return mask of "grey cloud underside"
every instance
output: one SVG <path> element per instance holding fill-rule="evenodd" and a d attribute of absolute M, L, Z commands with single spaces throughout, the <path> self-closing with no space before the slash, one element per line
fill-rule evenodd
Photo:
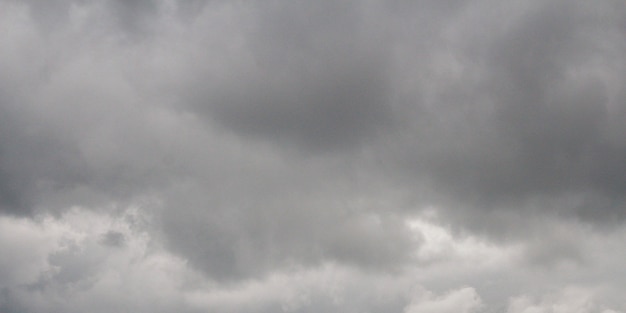
<path fill-rule="evenodd" d="M 11 21 L 27 30 L 7 39 L 1 53 L 0 93 L 0 208 L 6 214 L 30 216 L 48 212 L 58 213 L 74 205 L 108 207 L 156 198 L 145 206 L 158 217 L 165 245 L 211 277 L 225 282 L 261 276 L 291 264 L 318 265 L 328 260 L 384 272 L 398 270 L 412 261 L 412 247 L 419 245 L 407 230 L 403 219 L 428 205 L 439 206 L 458 227 L 498 233 L 537 222 L 526 215 L 578 217 L 587 222 L 622 222 L 625 214 L 626 164 L 626 119 L 624 14 L 614 2 L 555 1 L 509 4 L 486 1 L 423 1 L 416 4 L 363 2 L 259 3 L 220 2 L 70 1 L 16 3 L 5 0 L 2 4 L 24 15 Z M 552 254 L 539 247 L 528 257 L 541 264 L 552 258 L 580 256 L 565 239 L 566 247 Z M 100 239 L 111 247 L 124 246 L 125 238 L 111 233 Z M 504 223 L 492 223 L 500 214 L 515 216 Z"/>
<path fill-rule="evenodd" d="M 619 56 L 624 47 L 624 38 L 620 30 L 624 20 L 610 4 L 599 5 L 594 12 L 580 3 L 553 2 L 539 5 L 521 19 L 497 21 L 488 35 L 460 30 L 458 36 L 466 37 L 455 43 L 452 62 L 459 62 L 462 69 L 441 86 L 414 126 L 417 138 L 410 152 L 401 157 L 412 161 L 416 173 L 428 175 L 435 185 L 449 197 L 493 210 L 511 207 L 515 210 L 537 204 L 539 210 L 556 211 L 592 219 L 608 220 L 624 215 L 624 160 L 626 155 L 623 123 L 619 122 L 624 118 L 623 61 Z M 566 198 L 581 198 L 572 205 Z"/>
<path fill-rule="evenodd" d="M 380 33 L 354 3 L 323 3 L 308 4 L 305 9 L 296 4 L 260 6 L 247 24 L 243 34 L 242 51 L 236 51 L 235 61 L 227 59 L 222 61 L 232 66 L 226 73 L 209 71 L 202 73 L 190 92 L 193 109 L 207 116 L 221 126 L 243 136 L 270 141 L 282 146 L 292 145 L 306 153 L 316 153 L 357 147 L 387 127 L 392 127 L 391 89 L 389 75 L 389 52 Z"/>

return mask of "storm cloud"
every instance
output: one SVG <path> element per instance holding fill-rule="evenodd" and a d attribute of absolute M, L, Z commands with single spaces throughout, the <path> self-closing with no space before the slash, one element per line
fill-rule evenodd
<path fill-rule="evenodd" d="M 0 312 L 16 312 L 153 311 L 216 312 L 614 312 L 626 310 L 619 294 L 626 282 L 617 256 L 623 256 L 626 212 L 626 60 L 626 10 L 616 1 L 353 1 L 110 1 L 88 0 L 22 1 L 0 0 L 0 249 Z"/>

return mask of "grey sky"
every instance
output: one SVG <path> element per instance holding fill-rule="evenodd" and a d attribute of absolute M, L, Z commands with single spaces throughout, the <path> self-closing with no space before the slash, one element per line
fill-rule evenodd
<path fill-rule="evenodd" d="M 626 37 L 626 9 L 621 1 L 260 1 L 120 1 L 86 0 L 24 1 L 0 0 L 0 312 L 280 312 L 624 312 L 626 307 L 619 293 L 626 285 L 621 259 L 626 231 Z"/>

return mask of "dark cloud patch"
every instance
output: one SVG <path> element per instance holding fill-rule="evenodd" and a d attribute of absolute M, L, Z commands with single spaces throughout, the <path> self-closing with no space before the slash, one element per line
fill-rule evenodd
<path fill-rule="evenodd" d="M 228 95 L 218 96 L 214 101 L 220 103 L 215 107 L 210 108 L 213 117 L 226 127 L 250 137 L 256 137 L 280 144 L 294 144 L 306 150 L 317 151 L 332 150 L 358 144 L 367 138 L 375 135 L 377 130 L 391 119 L 390 111 L 385 107 L 386 97 L 384 83 L 374 71 L 360 69 L 358 65 L 352 69 L 345 69 L 345 73 L 325 73 L 320 77 L 304 78 L 299 81 L 290 78 L 273 84 L 266 78 L 259 77 L 250 85 L 245 83 L 239 86 Z"/>
<path fill-rule="evenodd" d="M 105 31 L 96 35 L 104 35 L 112 31 L 121 38 L 129 42 L 140 40 L 147 35 L 152 34 L 154 23 L 159 14 L 162 3 L 158 1 L 133 0 L 125 1 L 65 0 L 37 1 L 15 1 L 27 8 L 34 22 L 42 33 L 51 35 L 71 25 L 80 14 L 80 11 L 89 11 L 93 13 L 89 22 L 91 31 L 101 31 L 100 27 L 109 28 Z"/>
<path fill-rule="evenodd" d="M 202 13 L 206 6 L 210 4 L 215 1 L 203 0 L 191 0 L 189 1 L 184 1 L 175 3 L 177 4 L 176 9 L 181 18 L 185 20 L 191 20 L 195 19 L 198 15 Z"/>
<path fill-rule="evenodd" d="M 201 80 L 193 94 L 194 109 L 207 115 L 219 125 L 243 136 L 260 139 L 281 145 L 291 145 L 303 150 L 317 152 L 353 147 L 375 136 L 376 132 L 389 126 L 393 119 L 388 72 L 389 60 L 389 51 L 384 48 L 382 34 L 386 30 L 376 29 L 355 4 L 320 2 L 303 8 L 295 4 L 283 5 L 261 5 L 256 7 L 244 34 L 244 54 L 233 54 L 232 66 L 225 75 Z"/>
<path fill-rule="evenodd" d="M 394 214 L 377 212 L 377 208 L 370 212 L 352 211 L 345 205 L 323 200 L 315 195 L 328 195 L 333 193 L 315 186 L 314 190 L 275 196 L 273 191 L 266 195 L 256 195 L 249 191 L 246 198 L 233 198 L 238 196 L 230 191 L 211 193 L 205 196 L 172 202 L 187 214 L 181 216 L 180 211 L 168 210 L 164 211 L 163 226 L 166 232 L 166 241 L 170 250 L 185 256 L 195 268 L 200 269 L 213 279 L 224 282 L 234 282 L 248 278 L 260 278 L 283 267 L 300 266 L 319 266 L 325 262 L 332 261 L 378 272 L 398 271 L 411 262 L 412 255 L 409 248 L 416 244 L 402 219 Z M 265 182 L 264 189 L 270 191 L 276 188 L 284 188 L 282 184 L 268 187 L 271 182 Z M 253 182 L 254 187 L 258 188 L 261 182 Z"/>
<path fill-rule="evenodd" d="M 75 3 L 74 1 L 60 0 L 54 0 L 50 1 L 25 1 L 27 4 L 33 19 L 36 24 L 37 22 L 41 31 L 47 32 L 64 26 L 69 16 L 70 7 Z"/>
<path fill-rule="evenodd" d="M 615 36 L 620 32 L 622 17 L 613 13 L 611 5 L 600 5 L 590 12 L 585 4 L 576 2 L 557 2 L 529 6 L 519 20 L 504 6 L 499 8 L 498 13 L 511 18 L 495 22 L 494 29 L 482 29 L 485 33 L 473 33 L 477 28 L 458 29 L 461 34 L 449 43 L 458 47 L 449 60 L 456 63 L 456 72 L 442 74 L 440 91 L 430 91 L 434 95 L 417 111 L 423 113 L 417 120 L 414 131 L 417 139 L 410 157 L 419 178 L 426 174 L 445 197 L 476 208 L 485 208 L 489 211 L 506 209 L 525 210 L 532 208 L 575 215 L 593 220 L 608 220 L 624 214 L 624 173 L 622 160 L 626 158 L 622 140 L 615 140 L 613 134 L 622 127 L 612 121 L 612 114 L 623 110 L 624 94 L 612 86 L 616 74 L 623 81 L 623 75 L 613 67 L 613 52 L 624 48 L 620 42 L 605 42 L 602 35 Z M 590 197 L 581 205 L 568 203 L 571 193 Z M 604 199 L 620 202 L 610 210 L 597 199 Z M 555 199 L 564 199 L 559 205 Z"/>
<path fill-rule="evenodd" d="M 41 119 L 27 110 L 14 110 L 6 103 L 0 109 L 3 113 L 0 140 L 0 170 L 2 174 L 0 189 L 1 208 L 6 212 L 18 215 L 28 215 L 40 211 L 56 210 L 71 205 L 85 205 L 120 200 L 134 198 L 134 192 L 130 190 L 139 187 L 144 183 L 136 184 L 138 176 L 128 174 L 128 164 L 112 164 L 104 159 L 97 160 L 91 159 L 84 143 L 63 135 L 63 126 L 56 125 L 45 118 Z M 73 123 L 75 118 L 65 117 L 59 122 L 64 123 Z M 78 114 L 74 110 L 70 109 L 67 114 Z"/>
<path fill-rule="evenodd" d="M 125 235 L 123 233 L 115 231 L 108 231 L 108 232 L 102 235 L 100 242 L 104 245 L 112 247 L 120 247 L 124 246 L 126 239 Z"/>
<path fill-rule="evenodd" d="M 2 116 L 0 120 L 0 171 L 2 175 L 0 182 L 0 207 L 7 212 L 19 215 L 26 215 L 30 214 L 43 192 L 57 192 L 74 187 L 84 179 L 84 175 L 81 171 L 82 167 L 82 161 L 68 143 L 52 134 L 41 129 L 37 122 L 19 114 L 5 102 L 0 111 Z"/>
<path fill-rule="evenodd" d="M 2 288 L 0 291 L 0 309 L 3 312 L 12 313 L 25 312 L 29 312 L 19 303 L 13 298 L 11 288 Z"/>
<path fill-rule="evenodd" d="M 106 1 L 112 19 L 117 21 L 117 25 L 127 34 L 145 34 L 151 31 L 151 24 L 157 16 L 159 9 L 160 2 L 156 1 L 142 0 L 132 0 L 126 1 L 122 0 Z"/>

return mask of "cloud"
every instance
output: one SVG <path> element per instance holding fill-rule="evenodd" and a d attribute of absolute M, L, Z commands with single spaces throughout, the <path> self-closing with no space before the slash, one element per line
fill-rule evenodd
<path fill-rule="evenodd" d="M 621 111 L 622 92 L 612 86 L 617 74 L 611 56 L 616 47 L 602 43 L 605 37 L 616 33 L 621 17 L 613 14 L 610 5 L 599 5 L 594 12 L 586 9 L 584 3 L 556 2 L 549 4 L 534 3 L 522 8 L 504 5 L 495 7 L 493 15 L 512 16 L 508 19 L 497 19 L 479 3 L 467 10 L 466 17 L 459 18 L 460 28 L 453 28 L 447 42 L 453 49 L 435 54 L 430 101 L 413 128 L 418 137 L 402 169 L 413 168 L 417 176 L 427 174 L 437 189 L 445 191 L 445 197 L 462 201 L 465 207 L 469 202 L 478 208 L 536 211 L 541 210 L 574 215 L 591 220 L 608 220 L 622 215 L 624 206 L 619 191 L 624 187 L 614 178 L 622 176 L 622 165 L 610 162 L 623 156 L 623 139 L 616 140 L 615 133 L 622 127 L 613 122 L 611 116 Z M 487 22 L 476 22 L 473 14 L 484 14 Z M 521 18 L 514 15 L 512 10 L 522 10 Z"/>
<path fill-rule="evenodd" d="M 536 302 L 525 296 L 516 297 L 511 299 L 508 308 L 508 313 L 527 313 L 531 312 L 544 313 L 572 312 L 581 313 L 597 312 L 608 313 L 617 312 L 613 310 L 605 308 L 600 308 L 593 302 L 593 292 L 581 288 L 573 287 L 568 287 L 554 294 L 544 296 L 541 300 Z"/>
<path fill-rule="evenodd" d="M 197 270 L 194 264 L 174 253 L 162 244 L 160 231 L 149 206 L 124 208 L 116 213 L 108 211 L 96 212 L 79 207 L 72 208 L 59 216 L 40 216 L 35 220 L 23 217 L 1 217 L 0 248 L 9 252 L 0 258 L 2 280 L 0 306 L 4 312 L 81 312 L 87 309 L 106 311 L 131 308 L 139 312 L 156 311 L 207 312 L 318 312 L 358 312 L 370 310 L 380 312 L 489 312 L 498 308 L 500 303 L 510 297 L 506 306 L 510 312 L 603 312 L 611 308 L 620 308 L 623 280 L 613 272 L 622 265 L 613 258 L 598 258 L 580 268 L 557 267 L 543 269 L 526 266 L 519 247 L 500 246 L 480 239 L 453 234 L 449 228 L 428 219 L 412 220 L 413 235 L 420 239 L 424 249 L 440 246 L 449 249 L 438 252 L 439 261 L 417 262 L 399 271 L 385 272 L 356 267 L 349 263 L 328 261 L 318 264 L 292 262 L 257 278 L 250 277 L 227 283 Z M 588 240 L 598 249 L 617 250 L 611 245 L 623 237 L 623 231 Z M 551 291 L 549 286 L 561 286 L 572 280 L 584 283 L 589 287 L 568 287 L 556 293 Z M 124 245 L 113 245 L 103 240 L 112 234 L 125 237 Z M 595 251 L 593 255 L 608 255 Z"/>
<path fill-rule="evenodd" d="M 28 240 L 28 248 L 20 251 L 38 251 L 20 254 L 16 251 L 10 254 L 21 259 L 6 259 L 2 269 L 14 267 L 28 271 L 26 276 L 18 274 L 3 279 L 0 307 L 3 311 L 42 312 L 77 312 L 88 310 L 99 312 L 121 309 L 153 310 L 163 312 L 182 307 L 176 304 L 182 280 L 194 273 L 185 267 L 184 261 L 151 245 L 150 238 L 141 224 L 142 215 L 135 209 L 131 209 L 120 215 L 96 214 L 75 207 L 58 218 L 49 216 L 36 221 L 20 218 L 1 218 L 2 223 L 11 226 L 6 228 L 9 233 L 2 235 L 2 240 L 9 240 L 11 235 L 22 237 L 13 244 L 22 246 Z M 125 234 L 129 239 L 124 246 L 113 247 L 100 239 L 110 233 Z M 9 251 L 7 243 L 3 243 L 3 251 Z M 37 242 L 29 238 L 40 238 Z"/>
<path fill-rule="evenodd" d="M 419 312 L 432 313 L 461 312 L 476 312 L 481 305 L 481 301 L 475 290 L 472 288 L 466 287 L 449 293 L 443 296 L 433 299 L 433 296 L 427 296 L 416 303 L 412 303 L 405 311 L 407 313 Z"/>
<path fill-rule="evenodd" d="M 3 269 L 19 269 L 8 276 L 3 274 L 0 307 L 5 311 L 24 311 L 79 312 L 89 308 L 96 312 L 132 308 L 141 312 L 151 311 L 164 312 L 173 310 L 185 312 L 269 312 L 277 310 L 285 312 L 312 312 L 323 310 L 330 312 L 358 312 L 375 309 L 382 312 L 407 311 L 448 312 L 452 310 L 472 310 L 479 307 L 480 299 L 473 288 L 463 288 L 440 295 L 420 286 L 416 276 L 399 273 L 379 273 L 362 270 L 332 262 L 310 267 L 303 267 L 297 264 L 274 272 L 263 278 L 222 285 L 194 270 L 186 261 L 167 251 L 160 245 L 145 208 L 131 207 L 118 214 L 95 213 L 76 207 L 57 217 L 47 216 L 35 221 L 26 218 L 0 217 L 0 225 L 6 226 L 0 234 L 0 243 L 3 250 L 14 252 L 1 258 Z M 111 234 L 122 235 L 128 239 L 123 246 L 113 246 L 101 239 Z M 25 244 L 31 247 L 30 251 L 20 250 L 12 251 L 11 247 Z M 17 236 L 21 239 L 16 242 L 9 242 Z"/>
<path fill-rule="evenodd" d="M 51 311 L 84 311 L 89 305 L 118 310 L 126 305 L 147 309 L 203 311 L 212 306 L 234 311 L 348 311 L 454 310 L 467 312 L 505 308 L 510 296 L 528 295 L 527 309 L 541 308 L 542 295 L 573 284 L 570 277 L 577 277 L 583 287 L 598 290 L 597 302 L 613 304 L 625 278 L 607 273 L 621 266 L 607 256 L 622 254 L 626 167 L 624 68 L 623 9 L 611 1 L 533 1 L 506 4 L 491 0 L 398 2 L 364 1 L 302 3 L 217 1 L 0 1 L 0 222 L 0 245 L 12 253 L 0 257 L 1 311 L 41 311 L 56 298 L 78 299 L 67 307 L 57 302 Z M 377 283 L 394 289 L 386 300 L 375 299 Z M 150 219 L 140 226 L 127 208 L 137 208 Z M 333 283 L 345 287 L 345 292 L 324 290 Z"/>
<path fill-rule="evenodd" d="M 240 25 L 232 25 L 229 19 L 223 27 L 238 27 L 236 33 L 238 44 L 216 48 L 228 50 L 225 55 L 212 49 L 200 53 L 197 60 L 201 64 L 192 75 L 194 80 L 185 91 L 184 100 L 191 104 L 191 110 L 207 117 L 211 122 L 242 136 L 273 143 L 282 146 L 292 146 L 306 153 L 322 153 L 339 149 L 348 149 L 372 140 L 376 132 L 392 125 L 393 113 L 390 106 L 389 53 L 385 49 L 384 31 L 371 24 L 369 7 L 359 8 L 356 3 L 317 2 L 303 7 L 298 4 L 254 5 L 242 14 L 236 14 L 232 17 L 246 21 Z M 203 45 L 221 44 L 210 36 L 202 35 Z"/>

